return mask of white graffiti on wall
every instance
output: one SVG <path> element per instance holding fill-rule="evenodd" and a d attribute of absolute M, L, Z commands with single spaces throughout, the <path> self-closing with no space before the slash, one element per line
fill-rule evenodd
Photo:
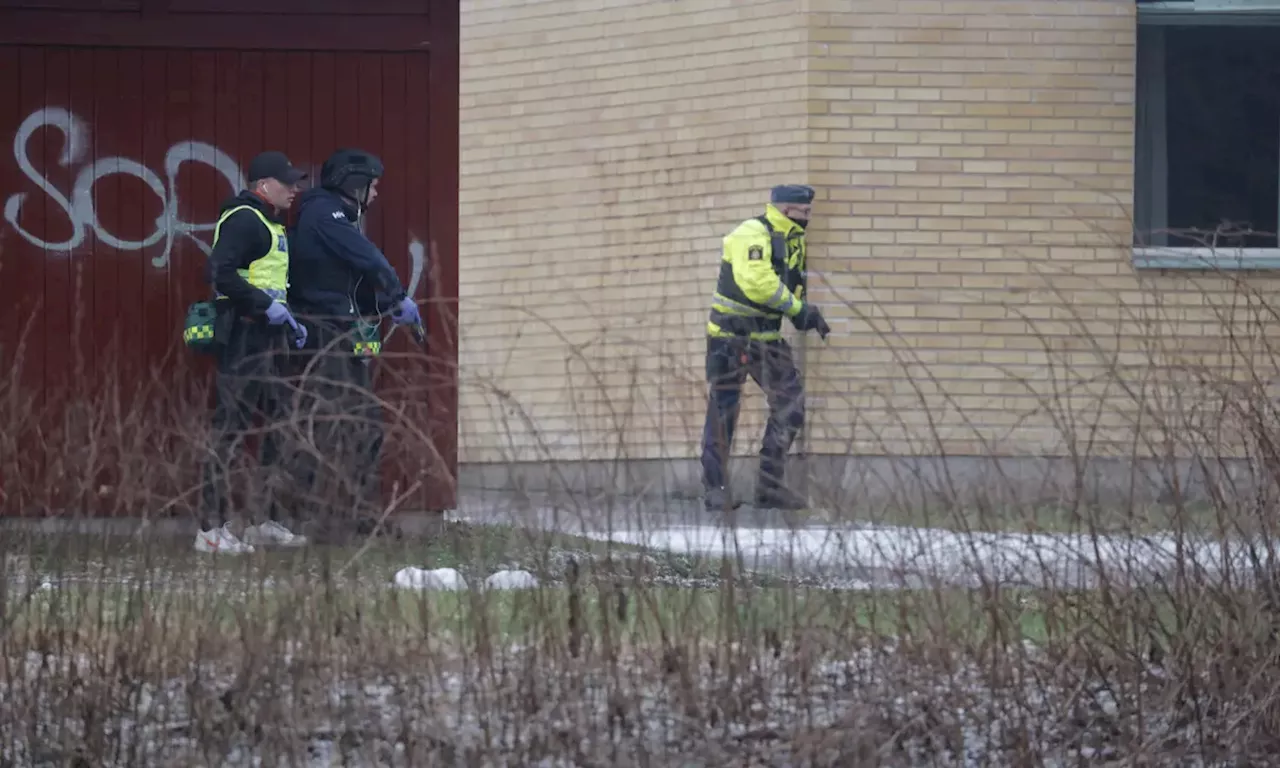
<path fill-rule="evenodd" d="M 411 238 L 408 250 L 409 250 L 411 266 L 411 274 L 410 281 L 406 288 L 409 296 L 417 296 L 417 289 L 425 267 L 425 249 L 423 244 L 415 238 Z"/>
<path fill-rule="evenodd" d="M 25 192 L 15 193 L 6 200 L 3 211 L 4 219 L 18 234 L 32 244 L 47 251 L 70 253 L 84 242 L 87 231 L 92 231 L 97 241 L 121 251 L 140 251 L 164 243 L 151 262 L 156 268 L 165 268 L 169 263 L 175 241 L 180 237 L 188 238 L 207 256 L 212 245 L 196 235 L 214 231 L 217 222 L 187 222 L 181 218 L 177 179 L 180 167 L 185 163 L 203 164 L 213 168 L 227 181 L 233 191 L 245 188 L 244 174 L 234 159 L 213 145 L 197 141 L 181 141 L 172 145 L 164 156 L 164 178 L 138 161 L 118 156 L 100 158 L 85 165 L 83 161 L 90 145 L 89 130 L 85 122 L 65 108 L 49 107 L 34 112 L 21 123 L 14 137 L 13 152 L 18 169 L 59 208 L 71 224 L 71 235 L 64 241 L 49 241 L 23 228 L 19 222 L 21 211 L 28 198 Z M 153 231 L 142 240 L 126 240 L 109 231 L 99 219 L 93 194 L 94 187 L 102 180 L 113 175 L 130 176 L 144 183 L 162 202 L 162 211 L 155 221 Z M 57 164 L 69 170 L 80 165 L 69 196 L 37 169 L 30 156 L 28 145 L 32 136 L 41 129 L 55 129 L 61 132 L 63 145 Z M 409 248 L 412 270 L 408 294 L 415 295 L 424 268 L 425 252 L 422 243 L 412 236 Z"/>
<path fill-rule="evenodd" d="M 195 234 L 213 231 L 215 224 L 186 222 L 181 218 L 177 182 L 179 167 L 187 161 L 213 166 L 236 191 L 244 187 L 244 177 L 237 163 L 215 146 L 195 141 L 180 141 L 170 147 L 164 158 L 164 179 L 143 164 L 125 157 L 100 158 L 86 165 L 81 163 L 89 146 L 89 131 L 84 122 L 65 109 L 53 107 L 35 111 L 20 126 L 14 138 L 14 156 L 20 170 L 60 208 L 72 225 L 71 237 L 61 242 L 49 242 L 21 227 L 19 216 L 28 194 L 19 192 L 6 199 L 3 218 L 26 240 L 46 250 L 70 252 L 83 243 L 87 230 L 92 230 L 98 241 L 121 251 L 144 250 L 163 242 L 163 247 L 151 260 L 154 266 L 163 268 L 168 264 L 175 239 L 180 236 L 189 237 L 206 255 L 212 248 Z M 163 203 L 162 211 L 155 221 L 153 231 L 142 240 L 124 240 L 103 227 L 96 210 L 93 191 L 97 183 L 111 175 L 127 175 L 142 181 Z M 27 145 L 32 135 L 41 128 L 55 128 L 61 131 L 64 143 L 58 163 L 65 168 L 82 165 L 75 177 L 70 198 L 37 169 L 30 158 Z"/>

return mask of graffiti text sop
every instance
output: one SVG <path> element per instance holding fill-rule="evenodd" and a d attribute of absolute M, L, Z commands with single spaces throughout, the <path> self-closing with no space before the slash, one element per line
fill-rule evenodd
<path fill-rule="evenodd" d="M 44 250 L 69 254 L 84 242 L 87 230 L 92 230 L 97 241 L 121 251 L 140 251 L 163 243 L 162 248 L 150 261 L 156 268 L 168 267 L 175 240 L 180 236 L 188 238 L 207 256 L 212 246 L 196 234 L 213 232 L 217 221 L 188 222 L 181 219 L 177 178 L 181 164 L 190 162 L 210 166 L 227 181 L 232 191 L 245 188 L 244 174 L 233 158 L 212 145 L 197 141 L 179 141 L 169 148 L 164 157 L 164 178 L 138 161 L 116 156 L 97 159 L 88 165 L 82 162 L 90 145 L 88 125 L 80 118 L 63 108 L 49 107 L 34 112 L 21 123 L 14 138 L 13 149 L 15 160 L 21 172 L 46 194 L 68 219 L 72 227 L 70 237 L 60 242 L 48 241 L 19 225 L 20 214 L 29 194 L 19 191 L 6 199 L 3 211 L 4 219 L 26 241 Z M 98 216 L 93 195 L 95 184 L 111 175 L 125 175 L 139 180 L 161 200 L 163 207 L 151 233 L 142 240 L 124 240 L 105 228 Z M 28 145 L 32 136 L 43 128 L 61 131 L 64 146 L 57 163 L 68 170 L 80 165 L 69 197 L 37 169 L 30 156 Z M 410 237 L 411 278 L 408 287 L 409 295 L 415 295 L 425 266 L 425 250 L 422 243 Z"/>
<path fill-rule="evenodd" d="M 162 250 L 150 260 L 154 266 L 162 268 L 168 264 L 175 239 L 179 236 L 189 237 L 206 255 L 211 250 L 208 244 L 196 237 L 196 233 L 213 231 L 215 224 L 185 222 L 180 216 L 177 177 L 180 166 L 187 161 L 211 166 L 227 180 L 233 190 L 244 188 L 244 178 L 237 162 L 211 144 L 194 141 L 179 141 L 169 148 L 164 159 L 164 179 L 141 163 L 124 157 L 103 157 L 80 168 L 69 197 L 37 170 L 29 155 L 28 143 L 32 135 L 44 128 L 57 128 L 63 136 L 63 151 L 58 160 L 60 165 L 69 169 L 81 164 L 89 145 L 89 132 L 85 122 L 65 109 L 52 107 L 33 112 L 20 126 L 14 138 L 14 156 L 20 170 L 62 210 L 72 225 L 71 237 L 61 242 L 49 242 L 19 226 L 19 214 L 28 194 L 19 192 L 6 199 L 3 218 L 28 242 L 49 251 L 71 252 L 83 243 L 87 229 L 92 231 L 99 242 L 122 251 L 144 250 L 163 242 Z M 108 231 L 98 219 L 92 189 L 102 179 L 116 174 L 130 176 L 143 182 L 162 202 L 163 208 L 152 232 L 142 240 L 125 240 Z"/>

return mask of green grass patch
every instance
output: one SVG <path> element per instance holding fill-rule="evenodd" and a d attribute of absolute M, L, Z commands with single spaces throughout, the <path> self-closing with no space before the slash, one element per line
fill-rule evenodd
<path fill-rule="evenodd" d="M 191 551 L 189 539 L 75 534 L 7 534 L 0 546 L 6 560 L 34 578 L 58 582 L 131 580 L 192 586 L 205 581 L 286 582 L 300 579 L 318 583 L 334 581 L 372 586 L 391 582 L 395 573 L 406 566 L 429 569 L 456 568 L 469 581 L 483 579 L 498 569 L 517 568 L 531 571 L 542 581 L 561 581 L 571 560 L 590 572 L 604 571 L 619 576 L 643 576 L 661 582 L 715 583 L 723 572 L 722 558 L 677 553 L 553 532 L 527 530 L 507 525 L 476 525 L 443 521 L 430 536 L 360 540 L 347 545 L 317 544 L 295 549 L 262 549 L 248 556 L 211 556 Z M 752 576 L 757 583 L 776 581 L 776 577 L 763 574 Z"/>
<path fill-rule="evenodd" d="M 994 595 L 968 589 L 849 591 L 804 587 L 763 587 L 746 584 L 708 588 L 655 585 L 620 578 L 585 579 L 574 586 L 559 584 L 528 590 L 419 591 L 297 577 L 267 583 L 239 578 L 212 580 L 178 587 L 151 582 L 78 583 L 34 592 L 24 604 L 9 603 L 5 632 L 7 639 L 128 634 L 144 628 L 157 638 L 221 638 L 230 642 L 249 630 L 258 636 L 313 641 L 322 636 L 365 633 L 383 643 L 412 643 L 424 638 L 462 640 L 479 637 L 498 642 L 527 642 L 539 639 L 606 636 L 638 645 L 662 645 L 696 639 L 736 639 L 780 642 L 806 633 L 849 638 L 874 635 L 963 644 L 1045 642 L 1074 635 L 1087 626 L 1106 627 L 1108 632 L 1132 632 L 1142 621 L 1142 615 L 1107 607 L 1094 593 L 1038 593 L 1010 589 Z"/>
<path fill-rule="evenodd" d="M 181 658 L 265 640 L 315 647 L 353 636 L 382 649 L 433 643 L 610 641 L 653 647 L 698 640 L 776 643 L 819 634 L 837 648 L 845 638 L 881 636 L 968 647 L 1073 642 L 1085 634 L 1116 647 L 1186 631 L 1188 617 L 1173 610 L 1173 597 L 1158 593 L 948 589 L 849 591 L 784 583 L 780 577 L 734 574 L 723 561 L 645 552 L 639 548 L 508 527 L 451 525 L 429 540 L 376 540 L 370 545 L 320 546 L 235 557 L 210 557 L 189 551 L 187 540 L 79 536 L 30 536 L 5 539 L 6 576 L 0 584 L 0 640 L 8 650 L 142 643 Z M 402 590 L 391 587 L 393 573 L 408 564 L 426 568 L 457 567 L 472 587 L 460 592 Z M 533 590 L 485 590 L 478 587 L 499 566 L 534 570 L 543 585 Z M 1190 620 L 1211 636 L 1212 604 Z M 655 580 L 655 569 L 685 576 L 685 583 Z M 581 564 L 571 585 L 565 565 L 569 556 Z"/>
<path fill-rule="evenodd" d="M 37 572 L 68 578 L 122 576 L 147 572 L 176 574 L 278 576 L 297 574 L 317 576 L 339 572 L 346 574 L 372 573 L 389 579 L 396 570 L 409 565 L 428 568 L 451 567 L 478 573 L 514 563 L 530 567 L 560 553 L 579 553 L 593 557 L 641 552 L 640 548 L 554 533 L 529 531 L 501 525 L 479 526 L 444 522 L 429 536 L 421 537 L 360 539 L 348 545 L 315 544 L 295 549 L 262 549 L 248 556 L 213 556 L 192 552 L 188 538 L 78 534 L 18 534 L 7 536 L 2 550 L 25 561 Z"/>

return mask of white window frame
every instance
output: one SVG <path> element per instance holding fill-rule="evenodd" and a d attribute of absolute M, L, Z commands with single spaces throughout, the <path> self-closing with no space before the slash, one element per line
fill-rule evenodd
<path fill-rule="evenodd" d="M 1142 269 L 1242 270 L 1280 270 L 1280 246 L 1269 248 L 1170 247 L 1166 243 L 1167 214 L 1166 105 L 1163 60 L 1163 35 L 1155 35 L 1153 45 L 1136 46 L 1137 75 L 1146 86 L 1135 94 L 1135 119 L 1140 113 L 1151 134 L 1139 144 L 1135 142 L 1135 165 L 1135 204 L 1140 196 L 1148 196 L 1142 209 L 1144 214 L 1139 220 L 1135 206 L 1135 230 L 1151 234 L 1152 244 L 1132 247 L 1134 267 Z M 1137 25 L 1156 29 L 1171 26 L 1280 25 L 1280 0 L 1163 0 L 1158 2 L 1139 2 L 1137 9 Z"/>

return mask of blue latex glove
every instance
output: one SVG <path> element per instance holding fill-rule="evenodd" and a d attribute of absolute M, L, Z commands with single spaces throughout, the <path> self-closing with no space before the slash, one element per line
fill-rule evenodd
<path fill-rule="evenodd" d="M 295 334 L 294 344 L 296 348 L 300 349 L 305 345 L 307 338 L 307 332 L 304 326 L 298 323 L 284 304 L 277 300 L 272 302 L 266 311 L 266 315 L 270 325 L 288 324 L 293 330 Z"/>
<path fill-rule="evenodd" d="M 421 317 L 417 306 L 412 298 L 407 297 L 401 300 L 391 312 L 391 316 L 394 322 L 401 325 L 408 324 L 416 325 L 421 323 Z"/>
<path fill-rule="evenodd" d="M 287 322 L 296 328 L 296 322 L 287 307 L 279 301 L 275 299 L 269 306 L 266 311 L 269 324 L 274 325 L 280 325 Z"/>

